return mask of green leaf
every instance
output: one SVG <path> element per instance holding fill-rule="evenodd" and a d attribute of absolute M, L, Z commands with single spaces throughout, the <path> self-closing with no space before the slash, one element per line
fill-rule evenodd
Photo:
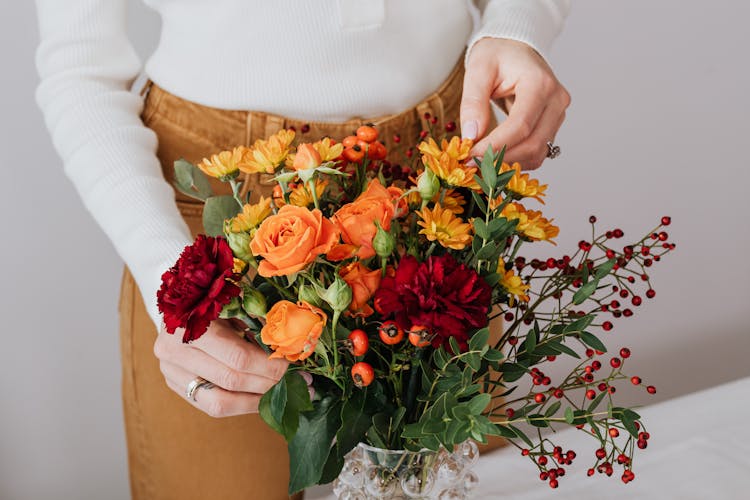
<path fill-rule="evenodd" d="M 525 339 L 525 348 L 526 352 L 530 354 L 534 352 L 537 344 L 539 332 L 539 326 L 537 321 L 535 321 L 534 328 L 529 331 Z"/>
<path fill-rule="evenodd" d="M 517 364 L 509 363 L 505 363 L 501 366 L 500 370 L 503 374 L 503 380 L 507 382 L 513 382 L 519 379 L 528 372 L 523 366 Z"/>
<path fill-rule="evenodd" d="M 598 280 L 592 280 L 585 284 L 573 294 L 573 302 L 576 306 L 582 303 L 587 299 L 596 291 L 598 284 Z"/>
<path fill-rule="evenodd" d="M 492 400 L 491 395 L 486 393 L 482 393 L 475 396 L 468 402 L 468 407 L 472 415 L 478 415 L 482 413 Z"/>
<path fill-rule="evenodd" d="M 542 414 L 537 413 L 526 416 L 526 420 L 529 424 L 533 426 L 542 428 L 549 427 L 549 423 Z"/>
<path fill-rule="evenodd" d="M 586 344 L 596 350 L 602 352 L 607 352 L 606 346 L 595 336 L 593 334 L 586 332 L 581 332 L 579 335 L 581 340 Z"/>
<path fill-rule="evenodd" d="M 482 177 L 486 184 L 494 189 L 497 182 L 497 171 L 494 162 L 495 156 L 491 144 L 485 152 L 482 160 L 480 166 Z"/>
<path fill-rule="evenodd" d="M 369 388 L 365 388 L 359 391 L 354 391 L 351 397 L 343 403 L 341 411 L 341 420 L 343 424 L 336 434 L 338 453 L 342 456 L 349 452 L 358 443 L 362 441 L 371 425 L 372 421 L 372 417 L 367 410 L 366 406 Z"/>
<path fill-rule="evenodd" d="M 466 354 L 463 358 L 472 371 L 475 372 L 479 371 L 481 367 L 481 355 L 478 353 L 472 353 Z"/>
<path fill-rule="evenodd" d="M 509 424 L 508 428 L 515 433 L 517 437 L 523 440 L 530 448 L 534 448 L 534 445 L 530 439 L 521 430 L 514 426 Z"/>
<path fill-rule="evenodd" d="M 279 398 L 275 393 L 282 390 L 281 385 L 286 385 L 282 379 L 270 389 L 261 397 L 258 410 L 261 417 L 270 427 L 278 433 L 283 435 L 284 433 L 281 421 L 281 417 L 275 417 L 280 413 L 278 409 L 279 408 L 272 408 L 273 404 L 278 404 Z M 283 410 L 282 408 L 281 413 L 283 416 Z"/>
<path fill-rule="evenodd" d="M 574 333 L 578 333 L 584 331 L 593 321 L 595 317 L 591 314 L 587 314 L 564 326 L 561 333 L 568 335 Z M 554 335 L 556 332 L 553 332 Z"/>
<path fill-rule="evenodd" d="M 333 397 L 329 396 L 316 403 L 314 411 L 300 414 L 298 431 L 288 446 L 290 461 L 290 470 L 289 491 L 290 495 L 307 487 L 317 484 L 322 475 L 323 469 L 327 461 L 333 440 L 340 423 L 340 401 L 336 401 Z"/>
<path fill-rule="evenodd" d="M 455 355 L 460 353 L 461 351 L 460 347 L 455 337 L 451 336 L 449 339 L 449 345 L 453 354 Z"/>
<path fill-rule="evenodd" d="M 545 417 L 550 417 L 554 415 L 559 409 L 561 406 L 561 401 L 557 401 L 548 407 L 544 414 Z"/>
<path fill-rule="evenodd" d="M 210 197 L 214 194 L 208 179 L 204 173 L 194 165 L 186 160 L 182 158 L 174 162 L 174 169 L 175 175 L 174 186 L 182 193 L 193 198 L 203 201 Z"/>
<path fill-rule="evenodd" d="M 487 225 L 482 219 L 476 218 L 473 223 L 474 232 L 477 237 L 487 240 L 491 239 L 489 227 Z"/>
<path fill-rule="evenodd" d="M 220 196 L 213 196 L 206 199 L 203 211 L 203 225 L 206 234 L 210 236 L 219 236 L 223 235 L 223 229 L 224 221 L 233 217 L 239 213 L 241 208 L 238 202 L 230 195 L 224 195 Z"/>
<path fill-rule="evenodd" d="M 483 356 L 484 358 L 485 359 L 491 362 L 498 362 L 504 359 L 504 355 L 501 351 L 494 349 L 490 348 L 492 349 L 487 350 Z"/>
<path fill-rule="evenodd" d="M 288 372 L 280 381 L 264 394 L 259 405 L 259 412 L 262 418 L 275 430 L 284 436 L 287 441 L 291 440 L 297 431 L 300 412 L 313 410 L 306 382 L 297 372 Z"/>
<path fill-rule="evenodd" d="M 488 241 L 486 245 L 485 245 L 476 253 L 475 258 L 476 260 L 495 261 L 499 258 L 499 248 L 497 244 L 493 242 Z"/>
<path fill-rule="evenodd" d="M 489 338 L 489 328 L 482 328 L 473 334 L 469 340 L 469 350 L 474 351 L 481 351 L 483 347 L 487 345 Z"/>
<path fill-rule="evenodd" d="M 571 407 L 567 407 L 565 410 L 564 415 L 565 420 L 568 424 L 572 425 L 574 420 L 574 413 Z"/>
<path fill-rule="evenodd" d="M 479 176 L 475 174 L 474 179 L 478 184 L 484 193 L 489 196 L 490 192 L 490 189 L 486 182 Z"/>
<path fill-rule="evenodd" d="M 487 214 L 487 205 L 484 200 L 480 194 L 474 191 L 471 192 L 471 193 L 475 203 L 480 209 L 483 214 Z"/>
<path fill-rule="evenodd" d="M 496 182 L 496 189 L 499 191 L 505 188 L 508 183 L 515 173 L 515 170 L 510 170 L 499 175 Z"/>
<path fill-rule="evenodd" d="M 623 415 L 621 421 L 626 430 L 635 438 L 638 439 L 638 430 L 635 425 L 633 420 Z"/>
<path fill-rule="evenodd" d="M 580 359 L 580 355 L 573 350 L 569 347 L 561 343 L 557 343 L 556 342 L 555 347 L 560 350 L 564 353 L 570 355 L 570 356 L 575 358 Z"/>
<path fill-rule="evenodd" d="M 612 258 L 596 267 L 595 270 L 595 277 L 597 281 L 601 279 L 610 273 L 614 267 L 615 263 L 616 263 L 616 259 Z"/>
<path fill-rule="evenodd" d="M 607 390 L 597 395 L 595 399 L 590 403 L 587 409 L 588 412 L 590 413 L 594 411 L 603 399 L 607 394 Z"/>

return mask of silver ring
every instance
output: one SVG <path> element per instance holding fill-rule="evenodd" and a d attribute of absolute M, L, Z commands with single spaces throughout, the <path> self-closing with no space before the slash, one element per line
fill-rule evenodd
<path fill-rule="evenodd" d="M 554 145 L 552 141 L 548 141 L 546 144 L 548 149 L 547 155 L 547 158 L 554 159 L 560 156 L 561 152 L 561 148 L 558 146 Z"/>
<path fill-rule="evenodd" d="M 187 386 L 185 394 L 186 398 L 191 401 L 196 402 L 195 395 L 198 389 L 202 387 L 209 388 L 214 387 L 214 384 L 201 377 L 195 377 Z"/>

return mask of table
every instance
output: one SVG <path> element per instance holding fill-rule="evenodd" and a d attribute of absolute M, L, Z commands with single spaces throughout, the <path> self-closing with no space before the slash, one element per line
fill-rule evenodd
<path fill-rule="evenodd" d="M 535 468 L 528 459 L 520 456 L 517 448 L 510 446 L 492 452 L 481 457 L 475 469 L 481 480 L 473 498 L 480 499 L 562 500 L 641 499 L 709 500 L 750 499 L 750 434 L 747 429 L 750 418 L 750 377 L 681 397 L 639 409 L 651 435 L 648 448 L 636 454 L 635 469 L 636 479 L 627 485 L 622 483 L 617 472 L 611 477 L 599 474 L 587 478 L 586 471 L 591 463 L 597 442 L 576 429 L 567 429 L 558 433 L 556 440 L 566 449 L 574 448 L 579 456 L 560 481 L 559 489 L 554 490 L 540 480 Z M 329 485 L 308 490 L 305 500 L 334 500 Z"/>

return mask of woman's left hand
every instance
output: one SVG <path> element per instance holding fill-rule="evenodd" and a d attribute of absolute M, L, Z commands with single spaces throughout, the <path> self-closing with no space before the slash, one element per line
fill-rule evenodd
<path fill-rule="evenodd" d="M 519 162 L 524 169 L 537 169 L 548 155 L 547 141 L 554 142 L 555 135 L 564 121 L 566 108 L 570 105 L 570 95 L 558 80 L 545 60 L 529 45 L 509 39 L 482 38 L 473 46 L 467 63 L 460 111 L 463 137 L 478 140 L 471 152 L 472 156 L 482 157 L 490 144 L 496 152 L 506 146 L 505 162 Z M 508 113 L 508 118 L 493 130 L 487 131 L 492 111 L 490 107 L 490 100 L 499 101 Z"/>

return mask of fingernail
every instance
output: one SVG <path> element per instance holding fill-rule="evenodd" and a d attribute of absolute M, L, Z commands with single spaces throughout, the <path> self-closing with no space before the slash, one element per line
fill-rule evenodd
<path fill-rule="evenodd" d="M 478 133 L 478 123 L 476 120 L 473 120 L 462 123 L 461 130 L 462 134 L 462 138 L 467 139 L 476 140 Z"/>
<path fill-rule="evenodd" d="M 313 380 L 313 379 L 312 375 L 308 372 L 304 371 L 299 371 L 298 373 L 300 374 L 305 381 L 308 386 L 312 384 Z"/>

